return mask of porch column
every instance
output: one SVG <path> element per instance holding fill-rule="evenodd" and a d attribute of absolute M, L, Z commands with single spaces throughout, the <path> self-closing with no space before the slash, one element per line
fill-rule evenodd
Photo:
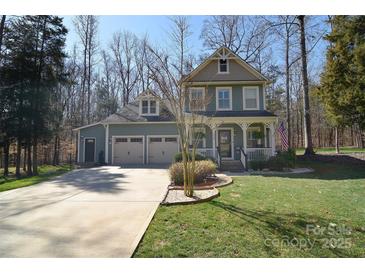
<path fill-rule="evenodd" d="M 212 133 L 212 146 L 213 152 L 213 156 L 216 160 L 217 155 L 216 154 L 216 136 L 215 138 L 217 128 L 219 127 L 220 123 L 210 122 L 211 123 L 206 123 L 207 126 L 211 129 Z"/>
<path fill-rule="evenodd" d="M 275 133 L 274 122 L 270 123 L 270 133 L 271 141 L 272 157 L 275 153 Z"/>
<path fill-rule="evenodd" d="M 211 128 L 212 132 L 212 141 L 213 153 L 213 157 L 216 158 L 216 135 L 217 125 L 213 125 Z"/>
<path fill-rule="evenodd" d="M 247 128 L 248 128 L 250 124 L 246 123 L 240 123 L 239 126 L 241 127 L 243 134 L 242 133 L 243 138 L 242 143 L 243 141 L 243 148 L 245 153 L 247 154 Z"/>
<path fill-rule="evenodd" d="M 109 124 L 106 124 L 105 127 L 105 154 L 104 152 L 105 158 L 105 163 L 107 164 L 109 163 L 108 158 L 108 152 L 109 136 Z"/>

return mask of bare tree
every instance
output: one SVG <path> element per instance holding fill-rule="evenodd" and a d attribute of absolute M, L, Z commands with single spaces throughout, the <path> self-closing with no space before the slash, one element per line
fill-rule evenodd
<path fill-rule="evenodd" d="M 258 16 L 230 16 L 224 15 L 222 16 L 212 16 L 204 21 L 203 27 L 200 36 L 205 47 L 210 50 L 214 50 L 222 46 L 225 46 L 229 48 L 235 53 L 241 56 L 247 63 L 255 63 L 261 51 L 268 46 L 268 42 L 267 37 L 270 26 L 269 22 Z"/>
<path fill-rule="evenodd" d="M 277 21 L 272 23 L 273 29 L 276 30 L 277 36 L 284 41 L 285 47 L 285 79 L 286 101 L 286 115 L 287 129 L 288 143 L 289 147 L 292 147 L 292 139 L 291 135 L 292 131 L 291 126 L 291 109 L 290 105 L 291 101 L 290 84 L 290 70 L 291 66 L 299 60 L 297 55 L 293 61 L 290 55 L 294 48 L 295 44 L 292 38 L 298 33 L 298 24 L 295 16 L 291 16 L 278 16 Z"/>
<path fill-rule="evenodd" d="M 312 141 L 311 122 L 309 102 L 309 87 L 308 83 L 307 60 L 306 42 L 305 27 L 305 15 L 299 15 L 298 18 L 300 29 L 300 42 L 301 52 L 302 70 L 303 90 L 304 112 L 304 128 L 305 150 L 305 155 L 310 155 L 314 154 Z"/>
<path fill-rule="evenodd" d="M 177 58 L 176 63 L 178 67 L 177 68 L 180 77 L 182 77 L 185 73 L 188 51 L 189 51 L 188 40 L 192 34 L 190 25 L 188 19 L 188 17 L 184 16 L 175 16 L 170 18 L 172 24 L 170 32 L 170 35 L 172 43 L 172 48 L 175 49 L 175 55 Z"/>
<path fill-rule="evenodd" d="M 136 67 L 138 72 L 139 82 L 139 90 L 143 91 L 149 89 L 151 82 L 150 84 L 149 70 L 148 66 L 146 63 L 149 59 L 148 43 L 148 39 L 146 35 L 145 37 L 139 40 L 138 43 L 137 49 L 135 52 Z"/>
<path fill-rule="evenodd" d="M 196 147 L 200 136 L 194 136 L 194 128 L 202 124 L 205 117 L 199 114 L 195 107 L 198 106 L 205 106 L 210 98 L 202 98 L 189 102 L 189 83 L 184 83 L 182 77 L 184 73 L 184 65 L 186 61 L 187 51 L 187 39 L 190 32 L 190 27 L 186 18 L 179 17 L 172 20 L 171 41 L 176 47 L 175 56 L 171 56 L 171 51 L 167 51 L 157 50 L 150 46 L 148 47 L 150 59 L 147 63 L 149 67 L 151 78 L 158 89 L 155 96 L 159 96 L 161 101 L 165 103 L 175 117 L 182 155 L 184 174 L 184 195 L 192 197 L 194 189 L 195 153 Z M 190 105 L 190 111 L 187 115 L 185 107 L 189 103 Z M 196 141 L 192 143 L 192 147 L 190 147 L 190 139 L 195 139 Z M 190 148 L 192 152 L 190 155 Z"/>
<path fill-rule="evenodd" d="M 80 39 L 83 46 L 82 53 L 83 51 L 83 73 L 81 85 L 81 110 L 82 114 L 81 119 L 81 124 L 84 124 L 85 120 L 85 100 L 87 105 L 86 104 L 87 122 L 90 123 L 91 121 L 91 100 L 92 94 L 91 86 L 92 72 L 94 63 L 93 59 L 96 53 L 97 49 L 97 42 L 96 38 L 98 21 L 97 23 L 97 17 L 92 15 L 81 15 L 74 18 L 74 24 L 78 35 Z"/>
<path fill-rule="evenodd" d="M 136 91 L 135 89 L 138 87 L 139 74 L 138 71 L 135 58 L 138 47 L 138 39 L 134 34 L 130 32 L 125 31 L 123 32 L 118 32 L 113 35 L 113 40 L 110 46 L 113 54 L 113 60 L 121 83 L 122 93 L 122 104 L 123 106 L 129 103 L 131 98 Z"/>

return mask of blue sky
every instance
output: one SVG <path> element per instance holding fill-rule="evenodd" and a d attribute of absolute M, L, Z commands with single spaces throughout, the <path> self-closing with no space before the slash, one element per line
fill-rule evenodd
<path fill-rule="evenodd" d="M 171 24 L 170 19 L 166 16 L 98 16 L 99 23 L 98 34 L 101 48 L 107 48 L 112 39 L 113 33 L 120 31 L 127 30 L 136 34 L 137 36 L 142 37 L 147 33 L 150 39 L 155 43 L 163 44 L 168 41 L 168 37 L 167 33 Z M 191 45 L 193 53 L 199 54 L 202 48 L 202 44 L 199 38 L 203 22 L 206 16 L 190 16 L 190 22 L 192 26 L 193 32 L 191 39 Z M 67 48 L 71 49 L 74 43 L 79 41 L 74 29 L 72 20 L 73 16 L 64 16 L 64 23 L 69 30 L 69 33 L 67 39 Z"/>
<path fill-rule="evenodd" d="M 124 15 L 122 16 L 98 16 L 99 25 L 98 28 L 98 38 L 101 49 L 108 49 L 110 43 L 115 32 L 126 30 L 135 34 L 139 37 L 143 37 L 147 33 L 149 38 L 154 44 L 160 45 L 165 48 L 166 45 L 169 41 L 168 32 L 171 26 L 170 20 L 168 16 L 152 15 Z M 208 16 L 189 16 L 190 23 L 192 28 L 192 35 L 190 41 L 190 47 L 191 53 L 197 57 L 203 52 L 203 47 L 202 42 L 199 38 L 204 20 Z M 311 54 L 309 61 L 309 68 L 308 70 L 314 79 L 318 77 L 322 67 L 325 56 L 326 42 L 320 40 L 315 49 Z M 72 20 L 74 16 L 64 16 L 64 23 L 69 30 L 69 33 L 67 37 L 67 50 L 71 50 L 73 45 L 79 42 Z M 283 65 L 282 46 L 280 43 L 273 43 L 272 45 L 273 55 L 272 57 L 278 64 Z M 324 19 L 321 17 L 316 17 L 315 21 Z M 320 24 L 324 27 L 323 23 Z"/>

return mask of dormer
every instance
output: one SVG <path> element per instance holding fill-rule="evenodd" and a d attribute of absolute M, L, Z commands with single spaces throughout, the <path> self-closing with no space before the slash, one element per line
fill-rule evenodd
<path fill-rule="evenodd" d="M 160 110 L 160 106 L 158 98 L 154 95 L 152 91 L 148 90 L 147 90 L 143 92 L 137 97 L 137 100 L 139 100 L 139 115 L 142 116 L 159 116 Z"/>

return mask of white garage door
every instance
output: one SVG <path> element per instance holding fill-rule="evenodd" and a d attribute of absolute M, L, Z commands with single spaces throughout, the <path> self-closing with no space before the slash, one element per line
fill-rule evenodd
<path fill-rule="evenodd" d="M 144 164 L 143 154 L 143 150 L 144 146 L 143 137 L 113 137 L 113 164 Z"/>
<path fill-rule="evenodd" d="M 149 137 L 148 140 L 148 156 L 149 162 L 150 164 L 171 163 L 173 160 L 174 156 L 178 151 L 178 141 L 177 137 Z"/>

